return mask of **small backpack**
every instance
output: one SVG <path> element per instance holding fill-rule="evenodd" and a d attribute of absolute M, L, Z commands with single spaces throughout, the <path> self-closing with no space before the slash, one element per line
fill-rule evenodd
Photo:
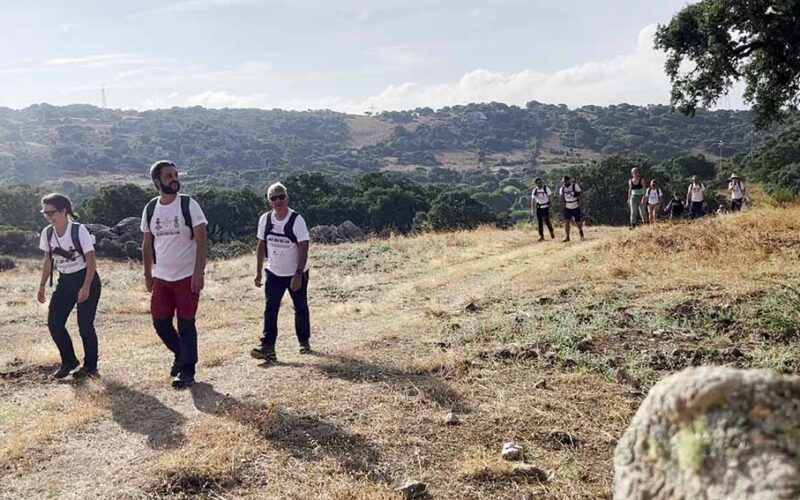
<path fill-rule="evenodd" d="M 276 236 L 283 236 L 289 239 L 292 243 L 296 245 L 298 241 L 293 229 L 294 223 L 299 214 L 293 211 L 289 216 L 284 226 L 284 234 L 278 234 L 272 232 L 273 225 L 272 218 L 273 211 L 269 211 L 267 214 L 267 218 L 265 228 L 265 235 L 264 239 L 266 242 L 267 235 L 272 234 Z"/>
<path fill-rule="evenodd" d="M 190 210 L 190 205 L 191 197 L 188 195 L 179 194 L 180 200 L 181 210 L 185 223 L 189 227 L 190 233 L 190 238 L 194 240 L 194 234 L 192 220 Z M 150 230 L 152 235 L 151 222 L 159 197 L 155 197 L 146 205 L 146 218 L 147 226 Z M 156 263 L 155 247 L 154 243 L 155 239 L 155 235 L 152 236 L 151 243 L 152 247 L 153 263 Z"/>
<path fill-rule="evenodd" d="M 80 240 L 79 233 L 81 225 L 73 221 L 71 228 L 71 238 L 76 251 L 86 261 L 85 255 Z M 50 225 L 46 229 L 46 234 L 50 257 L 51 262 L 50 279 L 50 287 L 53 287 L 53 276 L 54 260 L 52 250 L 51 241 L 55 232 L 54 227 Z"/>

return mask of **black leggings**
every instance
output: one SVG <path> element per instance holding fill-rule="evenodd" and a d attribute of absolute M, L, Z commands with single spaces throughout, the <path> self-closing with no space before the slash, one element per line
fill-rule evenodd
<path fill-rule="evenodd" d="M 309 279 L 309 271 L 305 271 L 302 278 L 301 287 L 298 291 L 292 291 L 290 287 L 293 276 L 277 276 L 267 270 L 267 280 L 265 288 L 266 304 L 264 315 L 264 336 L 262 340 L 262 346 L 269 348 L 274 348 L 278 334 L 277 322 L 281 303 L 284 294 L 288 290 L 294 306 L 295 316 L 295 332 L 299 342 L 308 342 L 310 337 L 310 318 L 307 295 L 307 291 Z"/>
<path fill-rule="evenodd" d="M 79 290 L 83 285 L 87 273 L 86 269 L 70 274 L 60 274 L 49 304 L 48 327 L 52 337 L 60 353 L 62 366 L 77 365 L 78 361 L 74 351 L 72 342 L 65 325 L 70 314 L 77 302 Z M 101 292 L 101 282 L 99 276 L 96 272 L 91 284 L 89 298 L 82 303 L 77 304 L 77 320 L 84 351 L 84 366 L 88 371 L 97 369 L 98 351 L 98 345 L 94 322 Z"/>
<path fill-rule="evenodd" d="M 538 232 L 540 237 L 544 238 L 544 224 L 546 224 L 552 237 L 554 233 L 553 227 L 550 218 L 550 211 L 549 207 L 537 207 L 536 212 L 538 224 Z"/>

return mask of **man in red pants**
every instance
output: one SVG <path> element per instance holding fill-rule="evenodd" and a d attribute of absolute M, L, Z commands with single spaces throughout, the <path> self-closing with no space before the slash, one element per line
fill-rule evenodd
<path fill-rule="evenodd" d="M 159 191 L 159 196 L 150 201 L 144 209 L 141 226 L 144 236 L 142 247 L 146 288 L 151 294 L 151 313 L 156 332 L 170 351 L 175 355 L 170 375 L 174 378 L 171 386 L 177 389 L 187 388 L 194 383 L 195 367 L 198 359 L 195 317 L 198 306 L 200 292 L 203 288 L 207 249 L 206 219 L 198 203 L 187 195 L 179 194 L 180 188 L 177 169 L 172 162 L 162 160 L 153 164 L 150 169 L 151 178 Z M 177 332 L 173 324 L 173 317 L 177 314 Z"/>

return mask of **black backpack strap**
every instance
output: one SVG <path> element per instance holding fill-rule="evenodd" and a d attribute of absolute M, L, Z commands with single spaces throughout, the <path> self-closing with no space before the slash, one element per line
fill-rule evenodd
<path fill-rule="evenodd" d="M 49 282 L 51 289 L 53 285 L 53 276 L 54 260 L 52 252 L 52 248 L 51 241 L 54 233 L 54 229 L 52 225 L 49 225 L 46 230 L 47 243 L 49 251 L 51 268 L 50 273 Z"/>
<path fill-rule="evenodd" d="M 185 223 L 190 229 L 190 238 L 194 240 L 194 234 L 191 214 L 190 211 L 190 203 L 191 199 L 189 195 L 180 195 L 181 210 Z"/>
<path fill-rule="evenodd" d="M 80 232 L 81 224 L 73 222 L 71 228 L 71 238 L 75 249 L 82 258 L 86 261 L 85 255 L 80 240 Z"/>
<path fill-rule="evenodd" d="M 272 211 L 268 211 L 265 226 L 264 237 L 265 241 L 267 240 L 267 236 L 272 230 L 272 216 L 273 212 Z"/>
<path fill-rule="evenodd" d="M 145 208 L 147 227 L 151 234 L 151 247 L 152 251 L 153 263 L 154 265 L 156 263 L 156 259 L 154 242 L 155 236 L 152 230 L 151 223 L 155 208 L 158 201 L 159 197 L 155 197 L 149 201 Z"/>
<path fill-rule="evenodd" d="M 296 212 L 292 212 L 284 227 L 284 234 L 293 244 L 297 245 L 297 238 L 293 230 L 294 223 L 296 219 L 299 214 Z"/>

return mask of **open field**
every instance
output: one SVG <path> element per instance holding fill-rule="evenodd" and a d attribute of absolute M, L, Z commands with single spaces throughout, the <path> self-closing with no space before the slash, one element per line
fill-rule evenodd
<path fill-rule="evenodd" d="M 390 483 L 409 477 L 427 482 L 432 498 L 599 498 L 610 498 L 613 447 L 650 386 L 662 376 L 692 364 L 770 367 L 785 372 L 800 372 L 799 295 L 800 209 L 764 209 L 719 219 L 642 229 L 588 228 L 586 242 L 536 242 L 532 231 L 475 231 L 312 247 L 311 302 L 314 356 L 298 355 L 288 296 L 280 322 L 279 367 L 264 368 L 247 355 L 260 335 L 264 292 L 252 285 L 254 257 L 210 263 L 198 321 L 200 344 L 199 382 L 191 391 L 175 392 L 169 386 L 170 355 L 153 332 L 138 264 L 100 262 L 103 291 L 98 319 L 102 378 L 84 384 L 51 382 L 47 376 L 57 365 L 57 352 L 46 329 L 46 307 L 35 302 L 39 262 L 22 261 L 18 269 L 0 274 L 0 441 L 0 498 L 326 498 L 393 498 Z M 507 440 L 524 446 L 526 461 L 552 473 L 549 480 L 517 474 L 498 455 Z M 461 426 L 445 426 L 442 419 L 452 409 L 462 418 Z M 80 343 L 73 317 L 68 325 L 78 348 Z"/>

